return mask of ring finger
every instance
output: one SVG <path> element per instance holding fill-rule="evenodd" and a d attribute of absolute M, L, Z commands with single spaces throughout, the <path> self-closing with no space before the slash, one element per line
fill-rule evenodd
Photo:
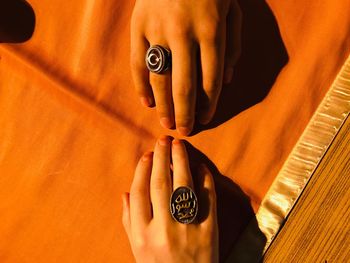
<path fill-rule="evenodd" d="M 170 69 L 160 74 L 155 73 L 151 72 L 149 77 L 153 92 L 157 111 L 159 117 L 160 123 L 163 127 L 169 129 L 174 126 L 174 118 L 172 98 L 171 85 L 171 74 Z M 168 49 L 167 44 L 163 41 L 151 41 L 151 45 L 160 45 Z"/>

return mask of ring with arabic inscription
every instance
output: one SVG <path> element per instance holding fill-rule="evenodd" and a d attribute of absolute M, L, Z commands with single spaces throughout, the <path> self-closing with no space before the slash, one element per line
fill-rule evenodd
<path fill-rule="evenodd" d="M 197 215 L 198 211 L 198 201 L 196 196 L 193 190 L 189 187 L 181 186 L 176 189 L 172 194 L 170 200 L 170 209 L 173 219 L 180 223 L 184 224 L 188 224 L 192 223 L 195 219 Z"/>

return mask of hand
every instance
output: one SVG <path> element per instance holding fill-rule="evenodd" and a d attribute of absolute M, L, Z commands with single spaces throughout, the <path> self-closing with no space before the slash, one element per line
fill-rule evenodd
<path fill-rule="evenodd" d="M 179 133 L 183 135 L 189 135 L 192 131 L 195 119 L 195 111 L 198 110 L 199 123 L 206 124 L 213 118 L 223 82 L 228 83 L 232 80 L 233 67 L 240 53 L 240 40 L 241 12 L 236 0 L 136 0 L 131 23 L 131 65 L 135 86 L 143 105 L 150 106 L 155 102 L 161 125 L 166 128 L 172 128 L 175 124 Z M 145 54 L 150 45 L 158 44 L 166 47 L 172 51 L 172 68 L 163 74 L 149 73 L 145 63 Z"/>
<path fill-rule="evenodd" d="M 212 176 L 208 169 L 203 165 L 199 171 L 199 184 L 196 192 L 199 202 L 199 213 L 195 222 L 187 225 L 176 222 L 171 215 L 169 203 L 172 191 L 181 186 L 187 186 L 194 189 L 185 146 L 181 141 L 175 139 L 171 144 L 170 137 L 164 137 L 159 139 L 155 146 L 154 153 L 147 153 L 139 160 L 130 192 L 123 195 L 123 224 L 129 239 L 136 262 L 146 263 L 151 262 L 158 262 L 177 263 L 190 262 L 213 263 L 218 262 L 218 231 L 216 209 L 216 198 L 214 184 Z M 171 177 L 171 169 L 173 172 Z"/>

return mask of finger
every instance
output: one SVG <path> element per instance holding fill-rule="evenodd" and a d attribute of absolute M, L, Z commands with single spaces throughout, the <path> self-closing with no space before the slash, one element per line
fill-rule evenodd
<path fill-rule="evenodd" d="M 218 27 L 216 34 L 212 33 L 213 36 L 210 38 L 206 38 L 200 43 L 202 75 L 202 84 L 204 92 L 200 105 L 199 120 L 200 123 L 205 124 L 209 123 L 213 116 L 216 110 L 217 103 L 222 87 L 222 82 L 224 63 L 225 39 L 225 25 L 223 25 L 222 28 Z"/>
<path fill-rule="evenodd" d="M 171 187 L 170 164 L 170 138 L 166 136 L 162 136 L 157 142 L 154 151 L 153 166 L 151 180 L 151 198 L 153 209 L 153 215 L 155 219 L 161 219 L 170 220 L 169 206 L 169 202 L 171 193 Z"/>
<path fill-rule="evenodd" d="M 122 196 L 122 222 L 125 230 L 129 239 L 130 239 L 130 206 L 129 193 L 123 193 Z"/>
<path fill-rule="evenodd" d="M 185 146 L 183 142 L 177 139 L 174 139 L 172 143 L 172 151 L 173 173 L 173 190 L 181 186 L 187 186 L 194 190 L 193 183 L 190 169 L 189 164 L 187 152 Z"/>
<path fill-rule="evenodd" d="M 157 112 L 159 117 L 160 123 L 163 127 L 169 129 L 174 126 L 174 119 L 173 106 L 171 90 L 171 73 L 168 71 L 161 74 L 150 73 L 150 81 L 153 91 Z"/>
<path fill-rule="evenodd" d="M 226 85 L 232 81 L 234 65 L 235 65 L 240 55 L 241 51 L 241 36 L 242 18 L 242 14 L 241 10 L 237 1 L 233 1 L 227 18 L 227 24 L 226 37 L 227 35 L 226 43 L 226 47 L 224 76 L 223 80 Z"/>
<path fill-rule="evenodd" d="M 172 48 L 173 55 L 172 56 L 173 67 L 172 72 L 172 92 L 174 104 L 175 120 L 177 129 L 180 134 L 186 136 L 190 134 L 193 128 L 195 115 L 196 89 L 197 80 L 196 59 L 196 50 L 194 42 L 187 40 L 181 40 L 173 43 Z"/>
<path fill-rule="evenodd" d="M 154 102 L 153 95 L 151 87 L 149 83 L 149 72 L 146 66 L 145 59 L 145 55 L 149 46 L 148 42 L 145 38 L 141 33 L 136 23 L 132 23 L 131 30 L 131 58 L 130 56 L 131 70 L 133 79 L 136 91 L 140 97 L 141 104 L 147 107 L 151 106 Z"/>
<path fill-rule="evenodd" d="M 142 228 L 149 223 L 152 217 L 151 208 L 150 195 L 150 191 L 149 187 L 152 167 L 152 153 L 150 152 L 143 155 L 140 160 L 136 168 L 134 179 L 130 191 L 130 214 L 132 230 L 139 231 L 137 230 Z"/>
<path fill-rule="evenodd" d="M 199 189 L 200 199 L 201 201 L 205 200 L 205 204 L 200 206 L 205 208 L 207 209 L 206 214 L 207 214 L 204 221 L 203 220 L 202 225 L 205 227 L 212 228 L 213 224 L 217 225 L 217 208 L 216 197 L 215 186 L 213 178 L 211 173 L 207 167 L 207 166 L 203 164 L 199 166 L 198 172 L 200 184 L 199 185 Z M 203 210 L 202 212 L 202 217 L 203 215 Z"/>

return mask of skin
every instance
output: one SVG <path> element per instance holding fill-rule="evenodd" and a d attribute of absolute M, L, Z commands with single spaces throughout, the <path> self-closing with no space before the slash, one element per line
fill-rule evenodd
<path fill-rule="evenodd" d="M 206 166 L 201 165 L 197 172 L 199 185 L 194 188 L 185 145 L 179 140 L 172 140 L 168 137 L 161 137 L 155 145 L 154 153 L 150 152 L 143 155 L 138 163 L 132 185 L 129 193 L 125 193 L 122 197 L 123 203 L 123 224 L 129 239 L 136 262 L 151 263 L 162 262 L 177 263 L 190 262 L 213 263 L 218 262 L 218 232 L 215 189 L 212 176 Z M 195 190 L 200 202 L 199 206 L 208 208 L 208 215 L 201 214 L 201 208 L 198 216 L 201 220 L 191 224 L 180 224 L 172 218 L 169 207 L 169 202 L 172 191 L 181 186 L 188 186 Z"/>
<path fill-rule="evenodd" d="M 148 107 L 155 104 L 161 125 L 166 128 L 176 127 L 179 133 L 185 136 L 191 134 L 196 118 L 202 124 L 208 124 L 213 117 L 223 83 L 229 83 L 232 79 L 234 65 L 240 54 L 240 42 L 241 12 L 236 0 L 136 0 L 131 21 L 131 66 L 135 87 L 142 104 Z M 149 73 L 145 63 L 145 55 L 148 47 L 156 44 L 161 45 L 171 50 L 172 54 L 172 68 L 163 74 Z"/>

